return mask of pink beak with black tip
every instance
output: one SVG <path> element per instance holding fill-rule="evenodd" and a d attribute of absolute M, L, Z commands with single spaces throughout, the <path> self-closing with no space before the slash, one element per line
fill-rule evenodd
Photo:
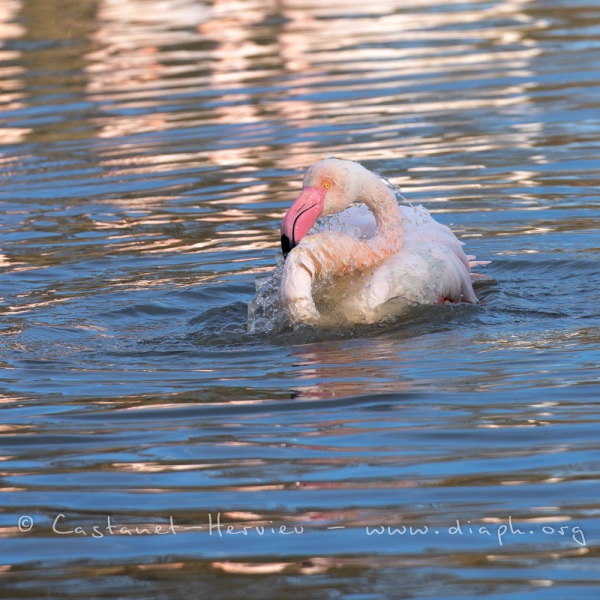
<path fill-rule="evenodd" d="M 281 244 L 284 257 L 292 250 L 309 231 L 322 211 L 325 199 L 326 190 L 313 187 L 307 187 L 302 190 L 300 195 L 290 208 L 283 219 L 281 225 Z"/>

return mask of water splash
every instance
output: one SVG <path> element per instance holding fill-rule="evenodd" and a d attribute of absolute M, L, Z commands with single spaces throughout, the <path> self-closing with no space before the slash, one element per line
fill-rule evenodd
<path fill-rule="evenodd" d="M 255 296 L 248 305 L 248 321 L 247 328 L 248 332 L 252 334 L 283 330 L 289 324 L 289 320 L 285 314 L 279 298 L 279 292 L 285 259 L 282 255 L 278 255 L 275 269 L 266 276 L 257 277 L 255 281 L 256 291 Z"/>

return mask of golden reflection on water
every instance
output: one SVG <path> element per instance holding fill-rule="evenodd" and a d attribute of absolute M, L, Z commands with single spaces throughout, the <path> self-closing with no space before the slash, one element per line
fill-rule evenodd
<path fill-rule="evenodd" d="M 79 10 L 72 34 L 63 32 L 52 1 L 10 0 L 0 7 L 0 60 L 9 61 L 1 98 L 10 107 L 36 107 L 44 100 L 39 79 L 29 91 L 26 68 L 56 69 L 56 61 L 64 59 L 74 76 L 57 78 L 56 91 L 94 107 L 89 112 L 69 114 L 62 125 L 6 128 L 0 134 L 5 142 L 71 139 L 78 118 L 83 122 L 76 136 L 90 136 L 93 166 L 101 171 L 83 182 L 87 185 L 126 180 L 156 182 L 155 189 L 133 193 L 101 193 L 92 200 L 112 213 L 110 219 L 91 211 L 77 223 L 56 222 L 63 236 L 103 231 L 116 254 L 125 255 L 225 252 L 261 252 L 277 248 L 277 222 L 299 189 L 303 169 L 322 156 L 332 154 L 384 165 L 381 171 L 410 195 L 420 195 L 436 212 L 472 214 L 472 201 L 493 200 L 477 204 L 477 213 L 499 212 L 518 204 L 522 210 L 543 211 L 548 204 L 535 190 L 542 180 L 538 168 L 550 162 L 539 140 L 546 134 L 534 78 L 541 51 L 540 38 L 551 25 L 527 0 L 464 3 L 459 2 L 375 0 L 367 5 L 356 0 L 340 4 L 316 0 L 217 0 L 203 3 L 192 0 L 93 0 Z M 504 222 L 459 232 L 466 237 L 521 235 L 535 239 L 562 231 L 560 222 Z M 51 35 L 65 44 L 49 53 L 31 50 L 31 61 L 13 66 L 23 53 L 4 49 L 8 39 L 42 40 Z M 60 263 L 54 247 L 18 260 L 4 251 L 4 263 L 22 270 Z M 497 162 L 504 155 L 509 166 L 498 175 L 489 174 L 488 156 Z M 506 129 L 488 125 L 509 114 L 523 120 Z M 86 41 L 84 54 L 67 47 L 70 34 Z M 493 195 L 509 186 L 517 189 L 505 202 L 494 202 Z M 584 218 L 567 226 L 582 230 L 596 227 Z M 172 213 L 170 203 L 185 201 L 183 213 Z M 171 178 L 180 171 L 187 181 L 171 186 Z M 510 163 L 513 152 L 521 152 L 519 162 Z M 99 255 L 107 250 L 96 246 L 89 253 Z M 534 248 L 520 247 L 514 253 L 534 252 Z"/>
<path fill-rule="evenodd" d="M 3 83 L 0 87 L 0 103 L 4 110 L 13 110 L 23 107 L 23 100 L 25 96 L 24 87 L 21 78 L 24 73 L 24 69 L 21 65 L 11 64 L 20 60 L 21 54 L 18 50 L 7 50 L 6 42 L 19 38 L 24 34 L 24 27 L 14 21 L 21 7 L 20 0 L 6 0 L 0 4 L 0 66 L 0 79 Z M 0 130 L 0 144 L 15 144 L 21 142 L 30 131 L 30 128 L 20 128 L 3 124 Z M 0 157 L 4 154 L 0 150 Z"/>
<path fill-rule="evenodd" d="M 518 105 L 521 111 L 527 103 L 527 84 L 496 88 L 490 97 L 465 97 L 433 102 L 427 93 L 414 94 L 409 85 L 416 77 L 437 76 L 454 82 L 484 74 L 491 68 L 507 77 L 527 77 L 530 58 L 540 54 L 529 34 L 544 25 L 522 11 L 527 1 L 508 1 L 492 7 L 474 7 L 471 11 L 423 12 L 425 6 L 439 7 L 435 1 L 420 3 L 413 14 L 400 2 L 376 2 L 352 7 L 352 18 L 347 17 L 350 7 L 315 2 L 310 8 L 293 2 L 271 3 L 216 2 L 210 9 L 187 3 L 110 2 L 101 0 L 98 15 L 101 25 L 92 37 L 103 48 L 88 55 L 89 92 L 95 100 L 111 99 L 111 110 L 120 107 L 154 107 L 151 113 L 133 116 L 112 114 L 103 119 L 100 136 L 117 136 L 179 127 L 183 121 L 193 125 L 201 115 L 195 110 L 177 113 L 177 119 L 156 109 L 175 91 L 201 87 L 223 91 L 218 102 L 202 117 L 203 123 L 265 123 L 264 114 L 295 123 L 307 121 L 352 124 L 376 115 L 377 125 L 372 125 L 373 143 L 361 145 L 361 158 L 395 158 L 404 154 L 395 120 L 409 109 L 425 118 L 464 109 Z M 473 30 L 468 33 L 490 44 L 489 53 L 482 48 L 474 55 L 471 45 L 452 42 L 465 40 L 460 27 L 472 23 L 484 23 L 502 14 L 512 17 L 508 25 Z M 288 168 L 304 168 L 324 152 L 311 150 L 312 143 L 292 143 L 280 157 Z M 348 102 L 306 97 L 315 91 L 333 90 L 335 85 L 349 94 L 368 87 L 381 93 Z M 221 156 L 231 165 L 230 154 L 241 164 L 252 163 L 252 156 L 239 147 L 198 154 L 220 165 Z M 265 29 L 261 24 L 272 12 L 279 12 L 283 20 L 275 35 L 259 45 L 251 38 Z M 251 78 L 284 87 L 281 92 L 245 91 Z M 131 17 L 140 13 L 140 6 L 150 4 L 147 21 Z M 349 68 L 364 75 L 359 84 L 347 76 Z M 352 145 L 335 143 L 336 152 L 353 152 Z M 520 143 L 528 135 L 511 132 L 510 142 Z M 479 140 L 472 150 L 494 144 L 494 140 Z M 171 49 L 175 44 L 195 45 L 185 52 Z M 432 44 L 438 34 L 443 44 L 443 53 Z M 517 45 L 499 53 L 496 45 Z M 143 85 L 132 91 L 131 82 Z M 428 152 L 443 152 L 444 145 Z M 126 83 L 127 96 L 120 95 Z"/>
<path fill-rule="evenodd" d="M 157 233 L 121 243 L 118 252 L 197 251 L 215 245 L 225 247 L 237 236 L 240 250 L 262 250 L 276 245 L 275 225 L 247 228 L 249 222 L 280 216 L 284 210 L 256 212 L 255 204 L 291 200 L 299 184 L 301 171 L 324 155 L 333 154 L 361 160 L 398 161 L 415 154 L 425 161 L 447 153 L 480 154 L 505 148 L 533 148 L 542 128 L 536 122 L 506 131 L 485 131 L 460 121 L 456 136 L 439 129 L 438 120 L 475 111 L 536 113 L 530 95 L 531 60 L 540 54 L 535 35 L 548 24 L 528 13 L 528 0 L 506 0 L 492 4 L 476 1 L 467 10 L 458 2 L 445 3 L 443 9 L 436 0 L 405 3 L 398 0 L 375 0 L 367 5 L 357 1 L 338 5 L 322 1 L 224 0 L 202 3 L 190 0 L 96 0 L 78 15 L 83 21 L 75 30 L 86 34 L 90 49 L 84 56 L 81 92 L 96 110 L 88 118 L 96 139 L 95 152 L 100 166 L 114 178 L 206 170 L 233 185 L 247 182 L 232 193 L 205 194 L 198 186 L 198 202 L 211 211 L 196 219 L 213 227 L 196 242 Z M 485 165 L 471 165 L 467 159 L 457 166 L 465 177 L 445 176 L 438 166 L 385 174 L 411 193 L 430 193 L 437 202 L 498 185 L 487 178 Z M 44 36 L 42 18 L 52 8 L 48 4 L 28 29 L 14 22 L 19 13 L 33 14 L 38 0 L 10 0 L 0 11 L 0 59 L 2 55 L 1 39 Z M 180 194 L 174 192 L 110 198 L 114 207 L 159 207 Z M 20 65 L 8 70 L 2 98 L 10 105 L 27 103 Z M 283 172 L 298 171 L 298 178 L 278 182 L 276 188 L 251 175 L 265 163 Z M 450 86 L 479 80 L 485 88 L 474 95 L 453 92 L 443 97 L 427 88 L 447 81 Z M 203 137 L 184 149 L 161 142 L 160 135 L 195 128 Z M 159 227 L 161 222 L 127 217 L 110 223 L 115 229 L 139 225 Z M 3 132 L 5 142 L 18 142 L 31 131 L 26 128 L 7 128 Z M 527 187 L 536 186 L 534 172 L 513 172 L 514 180 Z M 293 141 L 278 141 L 279 131 L 295 132 Z M 89 214 L 98 231 L 106 228 L 106 223 Z M 507 83 L 488 84 L 496 73 Z M 237 233 L 220 229 L 239 222 Z M 536 152 L 538 163 L 545 160 L 541 152 Z"/>
<path fill-rule="evenodd" d="M 369 344 L 361 344 L 357 346 L 350 344 L 332 348 L 330 344 L 312 344 L 296 346 L 292 350 L 295 362 L 293 392 L 294 396 L 300 399 L 344 397 L 350 395 L 374 393 L 376 384 L 377 392 L 412 390 L 412 382 L 402 374 L 402 365 L 406 360 L 402 354 L 402 345 L 396 340 L 392 341 L 380 338 L 369 339 Z M 361 363 L 356 362 L 356 352 L 361 354 Z"/>

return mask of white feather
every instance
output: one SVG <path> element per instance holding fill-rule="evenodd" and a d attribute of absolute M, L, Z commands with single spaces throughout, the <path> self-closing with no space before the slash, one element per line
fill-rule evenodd
<path fill-rule="evenodd" d="M 424 207 L 398 204 L 397 229 L 390 232 L 402 242 L 398 245 L 390 235 L 389 224 L 384 235 L 377 228 L 375 216 L 369 207 L 361 203 L 355 203 L 338 213 L 320 218 L 298 246 L 291 251 L 285 263 L 280 294 L 285 311 L 296 321 L 325 325 L 341 322 L 364 323 L 376 322 L 391 314 L 398 314 L 415 304 L 438 304 L 446 302 L 461 302 L 478 303 L 472 287 L 470 272 L 471 264 L 486 264 L 467 256 L 462 249 L 462 244 L 448 227 L 436 221 Z M 375 249 L 382 257 L 365 266 L 363 252 L 365 248 Z M 400 248 L 389 256 L 380 250 L 386 240 L 389 245 Z M 361 166 L 357 176 L 375 176 Z M 353 253 L 358 256 L 356 269 L 350 267 Z M 389 223 L 393 211 L 388 204 L 386 217 Z M 368 184 L 373 189 L 377 186 L 371 180 Z"/>

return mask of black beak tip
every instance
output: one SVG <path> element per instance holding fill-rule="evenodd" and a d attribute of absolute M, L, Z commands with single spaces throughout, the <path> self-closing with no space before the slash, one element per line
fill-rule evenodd
<path fill-rule="evenodd" d="M 289 252 L 293 249 L 294 245 L 287 236 L 288 235 L 283 234 L 281 237 L 281 245 L 282 251 L 284 258 L 286 257 Z"/>

